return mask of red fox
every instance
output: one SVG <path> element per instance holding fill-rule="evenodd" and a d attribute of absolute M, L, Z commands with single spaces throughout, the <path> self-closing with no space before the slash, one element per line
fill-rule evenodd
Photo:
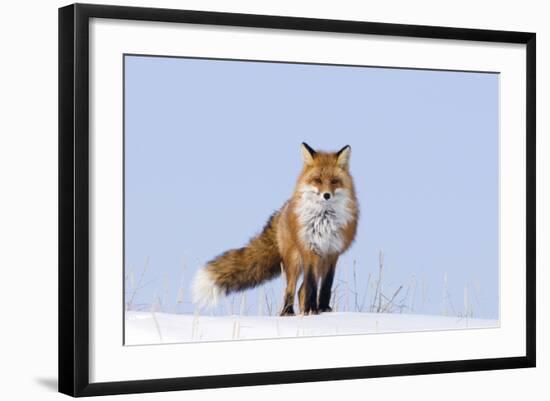
<path fill-rule="evenodd" d="M 229 250 L 212 260 L 196 274 L 193 285 L 193 302 L 201 307 L 214 307 L 220 298 L 230 293 L 252 288 L 285 272 L 287 286 L 284 295 L 284 303 L 280 315 L 294 315 L 294 302 L 298 278 L 303 272 L 303 280 L 298 293 L 300 313 L 315 314 L 332 311 L 329 304 L 337 260 L 351 245 L 355 237 L 358 223 L 359 209 L 352 177 L 349 172 L 350 146 L 346 146 L 337 152 L 316 151 L 302 142 L 303 169 L 297 181 L 293 195 L 282 207 L 271 216 L 260 234 L 255 237 L 243 248 Z"/>

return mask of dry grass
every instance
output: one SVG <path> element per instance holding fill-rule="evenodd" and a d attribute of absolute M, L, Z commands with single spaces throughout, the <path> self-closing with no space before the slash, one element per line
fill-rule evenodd
<path fill-rule="evenodd" d="M 339 265 L 331 293 L 331 305 L 334 311 L 345 312 L 393 313 L 414 313 L 418 310 L 422 311 L 430 300 L 428 287 L 424 281 L 420 281 L 413 275 L 405 284 L 391 285 L 385 282 L 386 273 L 385 256 L 384 250 L 379 250 L 376 275 L 370 272 L 364 282 L 359 281 L 357 272 L 358 264 L 354 259 L 350 265 Z M 190 286 L 187 277 L 187 264 L 183 261 L 175 298 L 170 303 L 169 288 L 170 278 L 164 275 L 160 286 L 150 303 L 136 304 L 139 292 L 154 281 L 143 283 L 150 266 L 150 259 L 147 257 L 139 273 L 139 277 L 136 281 L 134 268 L 130 267 L 125 277 L 125 304 L 126 310 L 150 310 L 153 314 L 158 312 L 175 313 L 185 313 L 185 308 L 191 307 L 198 326 L 200 311 L 194 307 L 186 290 Z M 256 313 L 261 316 L 278 316 L 282 301 L 280 291 L 275 291 L 272 282 L 258 288 L 256 304 L 248 302 L 247 292 L 232 295 L 226 298 L 218 308 L 210 311 L 210 315 L 233 315 L 242 316 Z M 457 311 L 452 302 L 448 287 L 448 276 L 446 272 L 443 277 L 443 290 L 441 305 L 441 314 L 445 316 L 474 317 L 474 306 L 479 307 L 479 283 L 466 283 L 463 295 L 463 310 Z M 238 337 L 240 328 L 236 319 L 234 334 Z M 193 326 L 193 339 L 200 335 Z M 420 305 L 417 304 L 417 292 L 420 292 Z"/>

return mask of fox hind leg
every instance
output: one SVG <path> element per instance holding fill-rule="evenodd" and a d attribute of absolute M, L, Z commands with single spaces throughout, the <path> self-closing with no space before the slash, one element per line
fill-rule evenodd
<path fill-rule="evenodd" d="M 285 290 L 284 297 L 284 304 L 282 309 L 280 313 L 281 316 L 292 316 L 295 314 L 294 309 L 294 302 L 296 290 L 296 286 L 300 270 L 298 265 L 297 265 L 296 261 L 286 260 L 286 262 L 283 262 L 287 285 Z"/>

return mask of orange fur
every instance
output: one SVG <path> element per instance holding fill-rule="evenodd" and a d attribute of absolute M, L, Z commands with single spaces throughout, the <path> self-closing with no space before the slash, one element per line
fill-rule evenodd
<path fill-rule="evenodd" d="M 226 252 L 207 264 L 205 271 L 214 286 L 224 295 L 234 291 L 239 291 L 252 287 L 281 274 L 281 264 L 286 277 L 287 284 L 281 315 L 292 315 L 298 277 L 303 274 L 303 281 L 299 291 L 300 311 L 305 314 L 322 312 L 331 310 L 329 305 L 332 283 L 338 257 L 349 248 L 355 237 L 359 212 L 353 181 L 349 171 L 349 162 L 350 150 L 349 145 L 338 152 L 316 152 L 304 143 L 302 149 L 304 164 L 302 171 L 298 178 L 293 196 L 282 208 L 273 214 L 261 234 L 252 239 L 246 247 Z M 194 299 L 201 299 L 197 293 Z M 331 202 L 339 202 L 336 207 Z M 319 209 L 319 216 L 315 215 Z"/>

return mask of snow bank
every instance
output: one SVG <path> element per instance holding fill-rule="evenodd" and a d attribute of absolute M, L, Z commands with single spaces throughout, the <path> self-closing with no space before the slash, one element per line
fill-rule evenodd
<path fill-rule="evenodd" d="M 494 320 L 463 318 L 429 315 L 376 313 L 339 312 L 325 313 L 314 316 L 279 317 L 275 316 L 207 316 L 127 311 L 125 321 L 125 345 L 233 340 L 272 338 L 305 337 L 312 336 L 354 334 L 403 332 L 498 327 L 500 321 Z"/>

